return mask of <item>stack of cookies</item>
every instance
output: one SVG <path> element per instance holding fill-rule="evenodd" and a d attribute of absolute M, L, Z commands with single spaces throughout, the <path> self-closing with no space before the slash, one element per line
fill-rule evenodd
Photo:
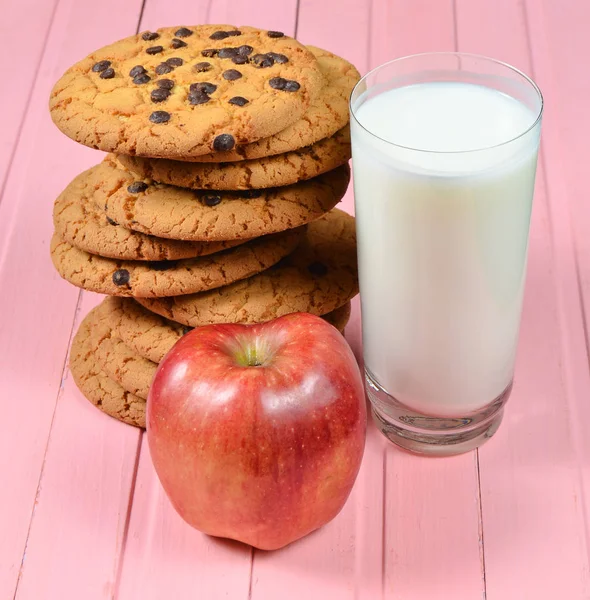
<path fill-rule="evenodd" d="M 279 32 L 223 25 L 167 28 L 130 37 L 97 51 L 68 70 L 52 90 L 50 108 L 54 122 L 66 135 L 81 143 L 109 153 L 101 163 L 76 177 L 56 200 L 54 208 L 55 233 L 51 245 L 52 260 L 60 275 L 76 286 L 109 296 L 82 322 L 73 342 L 70 365 L 74 377 L 84 395 L 108 414 L 133 425 L 145 426 L 145 400 L 158 363 L 180 337 L 195 327 L 217 323 L 257 323 L 298 311 L 320 315 L 342 331 L 350 315 L 350 300 L 358 291 L 354 218 L 335 208 L 349 184 L 348 96 L 360 75 L 352 65 L 327 51 L 305 46 Z"/>

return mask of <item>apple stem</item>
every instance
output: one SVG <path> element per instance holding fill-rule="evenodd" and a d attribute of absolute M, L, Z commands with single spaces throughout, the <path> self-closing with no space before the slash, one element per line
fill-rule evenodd
<path fill-rule="evenodd" d="M 249 346 L 246 350 L 246 358 L 247 366 L 260 366 L 263 364 L 259 360 L 257 354 L 257 350 L 256 346 Z"/>

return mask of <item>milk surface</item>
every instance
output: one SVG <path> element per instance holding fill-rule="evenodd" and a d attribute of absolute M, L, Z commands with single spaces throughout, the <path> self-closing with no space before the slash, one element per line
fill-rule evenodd
<path fill-rule="evenodd" d="M 538 116 L 519 101 L 495 90 L 469 83 L 420 83 L 387 91 L 353 106 L 358 123 L 351 119 L 365 366 L 376 381 L 397 400 L 419 412 L 444 416 L 461 416 L 485 406 L 501 394 L 512 382 L 525 276 L 528 235 L 540 130 L 538 125 L 528 132 Z"/>

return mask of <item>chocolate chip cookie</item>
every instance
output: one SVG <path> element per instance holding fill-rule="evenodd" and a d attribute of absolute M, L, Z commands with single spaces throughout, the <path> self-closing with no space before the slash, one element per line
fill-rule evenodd
<path fill-rule="evenodd" d="M 173 260 L 202 256 L 216 253 L 239 244 L 241 240 L 213 242 L 189 242 L 160 238 L 126 229 L 110 218 L 96 206 L 93 198 L 95 190 L 90 180 L 90 171 L 85 171 L 74 179 L 61 194 L 55 202 L 53 216 L 55 229 L 60 238 L 78 248 L 92 254 L 123 260 L 143 260 L 150 261 Z"/>
<path fill-rule="evenodd" d="M 103 412 L 125 423 L 139 427 L 145 428 L 145 400 L 125 390 L 117 383 L 105 374 L 95 358 L 95 350 L 91 342 L 91 329 L 96 317 L 99 306 L 86 316 L 73 339 L 70 356 L 70 369 L 76 384 L 85 397 Z"/>
<path fill-rule="evenodd" d="M 126 228 L 164 238 L 209 242 L 251 238 L 300 226 L 320 217 L 336 205 L 346 192 L 350 177 L 349 166 L 345 165 L 310 180 L 284 187 L 240 192 L 201 192 L 136 178 L 111 156 L 92 170 L 91 178 L 95 189 L 94 199 L 98 206 L 104 208 L 107 216 Z"/>
<path fill-rule="evenodd" d="M 180 159 L 192 158 L 213 152 L 230 151 L 239 145 L 251 143 L 274 134 L 299 120 L 322 91 L 326 82 L 315 57 L 307 48 L 288 36 L 275 37 L 265 30 L 227 25 L 202 25 L 186 27 L 168 27 L 131 36 L 94 52 L 67 70 L 51 91 L 50 108 L 52 119 L 64 134 L 89 147 L 123 154 Z"/>
<path fill-rule="evenodd" d="M 285 186 L 316 177 L 347 163 L 351 156 L 350 133 L 348 125 L 334 135 L 309 146 L 290 152 L 258 159 L 223 163 L 208 163 L 186 162 L 163 159 L 153 159 L 120 155 L 116 158 L 138 178 L 149 178 L 155 181 L 187 188 L 214 190 L 246 190 Z"/>
<path fill-rule="evenodd" d="M 333 135 L 349 123 L 349 112 L 348 101 L 353 88 L 361 77 L 355 67 L 340 57 L 319 48 L 308 46 L 308 48 L 316 57 L 327 82 L 321 93 L 311 105 L 302 118 L 273 136 L 242 146 L 236 146 L 232 150 L 199 156 L 189 159 L 201 162 L 224 162 L 256 159 L 292 151 L 308 146 Z"/>
<path fill-rule="evenodd" d="M 155 363 L 159 363 L 164 356 L 181 337 L 193 328 L 173 321 L 152 312 L 139 304 L 133 298 L 107 297 L 102 304 L 104 317 L 110 328 L 112 336 L 118 338 L 134 353 Z M 350 317 L 350 301 L 341 307 L 321 316 L 339 330 L 343 331 Z M 213 320 L 206 324 L 213 324 Z"/>
<path fill-rule="evenodd" d="M 64 241 L 56 233 L 51 242 L 51 256 L 55 267 L 62 277 L 78 287 L 95 292 L 118 296 L 153 297 L 173 296 L 206 290 L 251 276 L 268 268 L 294 250 L 305 231 L 300 228 L 258 238 L 232 249 L 208 256 L 174 261 L 157 261 L 153 262 L 123 261 L 97 256 L 79 249 Z"/>
<path fill-rule="evenodd" d="M 322 315 L 342 306 L 358 293 L 358 282 L 355 227 L 354 217 L 335 209 L 321 218 L 308 225 L 306 237 L 294 252 L 268 270 L 242 281 L 207 292 L 174 297 L 153 299 L 137 298 L 138 302 L 150 310 L 176 322 L 191 326 L 198 326 L 212 322 L 243 323 L 254 323 L 267 321 L 291 312 L 306 312 Z"/>

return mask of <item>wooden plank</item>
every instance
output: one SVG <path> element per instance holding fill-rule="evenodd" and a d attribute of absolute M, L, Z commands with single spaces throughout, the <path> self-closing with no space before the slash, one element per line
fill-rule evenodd
<path fill-rule="evenodd" d="M 475 453 L 440 460 L 419 457 L 390 449 L 386 455 L 386 474 L 387 480 L 385 513 L 386 551 L 383 562 L 385 570 L 385 598 L 398 599 L 417 599 L 446 598 L 470 600 L 485 597 L 485 590 L 481 552 L 482 541 L 478 524 L 480 507 L 477 483 L 477 458 Z"/>
<path fill-rule="evenodd" d="M 268 29 L 284 31 L 287 35 L 293 35 L 295 26 L 296 6 L 296 0 L 287 0 L 273 3 L 266 1 L 253 3 L 247 0 L 218 0 L 207 2 L 203 1 L 196 3 L 185 0 L 175 0 L 167 3 L 162 0 L 146 0 L 142 22 L 142 29 L 156 28 L 166 26 L 173 26 L 183 24 L 187 25 L 205 23 L 243 25 L 248 25 Z"/>
<path fill-rule="evenodd" d="M 28 111 L 0 207 L 0 276 L 2 319 L 0 325 L 3 398 L 14 400 L 5 403 L 0 440 L 0 475 L 10 485 L 0 518 L 0 598 L 13 598 L 21 565 L 23 589 L 33 591 L 25 579 L 40 577 L 36 597 L 48 597 L 43 582 L 54 585 L 60 577 L 41 568 L 43 559 L 35 558 L 29 571 L 26 558 L 40 554 L 69 555 L 67 545 L 85 530 L 75 518 L 55 523 L 56 531 L 62 526 L 64 534 L 46 539 L 31 530 L 36 546 L 25 549 L 31 516 L 36 500 L 42 507 L 47 493 L 47 508 L 42 510 L 39 526 L 44 532 L 46 520 L 54 518 L 48 511 L 57 496 L 65 503 L 65 490 L 71 493 L 66 502 L 92 505 L 103 467 L 99 444 L 91 462 L 78 462 L 78 467 L 96 475 L 95 483 L 79 490 L 64 487 L 64 471 L 52 466 L 50 479 L 58 488 L 44 487 L 36 497 L 58 394 L 79 291 L 59 278 L 49 261 L 48 248 L 53 229 L 51 215 L 53 199 L 76 173 L 101 159 L 101 154 L 80 147 L 58 132 L 51 122 L 47 108 L 50 89 L 63 70 L 96 47 L 134 30 L 141 4 L 140 0 L 123 3 L 107 0 L 95 11 L 91 5 L 70 0 L 62 0 L 56 13 L 41 64 Z M 118 485 L 103 488 L 104 527 L 107 528 L 106 507 L 111 506 L 112 527 L 117 527 Z M 51 454 L 52 460 L 72 464 L 71 449 L 57 444 Z M 58 427 L 76 427 L 75 414 L 69 417 L 69 400 L 55 417 L 67 419 Z M 95 541 L 81 534 L 77 548 L 82 558 Z M 67 562 L 61 564 L 60 578 L 66 582 L 72 575 Z M 119 433 L 114 433 L 113 452 L 124 451 L 124 444 L 115 442 Z M 103 573 L 98 569 L 95 573 L 102 586 Z M 86 574 L 93 572 L 89 561 Z"/>
<path fill-rule="evenodd" d="M 25 113 L 29 103 L 30 96 L 51 23 L 57 0 L 23 0 L 18 2 L 7 1 L 2 4 L 2 18 L 0 22 L 0 38 L 5 48 L 13 48 L 18 54 L 18 60 L 11 59 L 7 56 L 0 64 L 0 79 L 9 87 L 2 100 L 3 114 L 10 117 L 3 120 L 3 130 L 0 139 L 0 190 L 2 189 L 19 135 Z"/>
<path fill-rule="evenodd" d="M 168 597 L 177 600 L 201 598 L 209 600 L 219 600 L 229 598 L 237 600 L 247 600 L 250 577 L 251 548 L 242 544 L 206 536 L 188 526 L 176 513 L 166 496 L 153 469 L 145 436 L 143 436 L 142 448 L 121 577 L 115 597 L 119 600 L 161 600 Z"/>
<path fill-rule="evenodd" d="M 255 552 L 252 576 L 252 600 L 296 599 L 304 597 L 308 600 L 331 598 L 363 600 L 372 600 L 381 597 L 382 590 L 383 492 L 383 457 L 386 443 L 375 428 L 370 428 L 362 468 L 352 493 L 340 514 L 330 523 L 303 539 L 274 553 Z"/>
<path fill-rule="evenodd" d="M 558 107 L 554 102 L 544 124 L 544 149 L 538 175 L 530 241 L 529 268 L 514 392 L 509 402 L 503 424 L 496 437 L 480 451 L 487 596 L 491 600 L 509 597 L 586 598 L 590 595 L 585 519 L 579 475 L 581 455 L 576 456 L 568 412 L 576 408 L 588 417 L 587 399 L 588 395 L 588 378 L 578 291 L 575 279 L 575 261 L 568 224 L 567 196 L 554 197 L 554 188 L 547 189 L 546 177 L 560 185 L 565 174 L 556 163 L 546 160 L 548 147 L 555 139 L 557 128 L 574 127 L 574 115 L 566 110 L 551 115 Z M 459 50 L 491 55 L 532 73 L 528 46 L 527 15 L 523 3 L 501 0 L 491 4 L 483 0 L 457 0 Z M 584 15 L 569 14 L 567 29 L 560 30 L 564 39 L 571 37 L 571 26 Z M 543 31 L 536 27 L 533 44 L 543 40 Z M 545 87 L 549 107 L 555 87 Z M 551 150 L 552 158 L 559 151 L 566 156 L 564 145 Z M 563 4 L 553 3 L 556 18 Z M 577 95 L 576 106 L 582 111 L 583 99 Z M 584 389 L 586 395 L 577 397 L 571 393 Z M 587 35 L 579 26 L 578 41 Z M 577 323 L 577 337 L 571 335 Z M 567 57 L 574 57 L 570 47 Z"/>
<path fill-rule="evenodd" d="M 281 31 L 288 35 L 294 36 L 297 10 L 297 0 L 283 0 L 274 3 L 269 0 L 258 1 L 254 4 L 248 0 L 213 0 L 207 18 L 209 23 L 228 23 L 238 25 L 250 25 L 270 30 Z"/>
<path fill-rule="evenodd" d="M 528 22 L 531 34 L 531 50 L 536 78 L 544 92 L 546 107 L 543 127 L 545 174 L 554 243 L 553 248 L 559 268 L 556 274 L 563 350 L 562 364 L 567 388 L 570 431 L 577 457 L 577 465 L 582 487 L 578 498 L 584 509 L 586 553 L 590 547 L 590 438 L 587 433 L 587 425 L 590 421 L 590 379 L 588 369 L 588 348 L 590 337 L 587 324 L 590 311 L 590 273 L 589 258 L 590 211 L 585 201 L 586 191 L 582 151 L 585 147 L 585 138 L 590 130 L 585 113 L 587 103 L 590 98 L 590 87 L 586 78 L 580 75 L 584 59 L 590 49 L 586 26 L 590 15 L 588 3 L 568 1 L 562 3 L 526 2 Z M 583 582 L 586 596 L 590 596 L 588 566 L 587 560 L 580 576 Z M 570 260 L 575 253 L 576 261 Z"/>
<path fill-rule="evenodd" d="M 143 443 L 125 553 L 117 589 L 117 600 L 135 599 L 140 596 L 146 600 L 159 600 L 164 597 L 172 597 L 176 600 L 193 599 L 196 593 L 201 597 L 213 600 L 217 598 L 247 598 L 250 583 L 251 555 L 250 549 L 235 543 L 219 541 L 205 536 L 193 530 L 178 517 L 165 496 L 153 470 L 147 444 Z M 204 2 L 197 4 L 189 0 L 177 0 L 173 3 L 163 0 L 148 0 L 143 13 L 142 29 L 154 29 L 163 25 L 188 24 L 204 22 L 236 24 L 255 24 L 261 27 L 283 31 L 288 34 L 294 34 L 296 0 L 280 3 L 269 0 L 257 3 L 254 17 L 252 3 L 244 0 L 219 0 L 212 3 Z"/>
<path fill-rule="evenodd" d="M 327 597 L 350 598 L 435 598 L 471 599 L 482 595 L 483 583 L 480 563 L 477 472 L 474 454 L 441 461 L 416 457 L 401 452 L 385 441 L 370 422 L 366 450 L 360 474 L 350 499 L 342 512 L 331 524 L 304 540 L 273 555 L 254 553 L 252 598 L 258 600 L 280 597 L 318 599 Z M 362 73 L 393 58 L 424 50 L 453 49 L 454 37 L 452 1 L 434 2 L 430 0 L 362 3 L 347 1 L 337 3 L 301 0 L 298 37 L 302 42 L 322 46 L 343 56 L 355 64 Z M 360 350 L 360 316 L 357 305 L 346 334 L 356 350 Z M 343 203 L 344 209 L 353 212 L 352 187 Z M 338 12 L 338 25 L 333 28 L 325 25 L 333 21 L 334 10 Z"/>
<path fill-rule="evenodd" d="M 59 597 L 92 600 L 112 597 L 119 565 L 119 558 L 126 530 L 129 505 L 139 447 L 140 432 L 101 413 L 82 396 L 68 372 L 58 400 L 26 549 L 26 559 L 23 563 L 16 599 L 23 600 Z M 98 304 L 103 297 L 85 292 L 76 327 L 89 309 Z"/>

